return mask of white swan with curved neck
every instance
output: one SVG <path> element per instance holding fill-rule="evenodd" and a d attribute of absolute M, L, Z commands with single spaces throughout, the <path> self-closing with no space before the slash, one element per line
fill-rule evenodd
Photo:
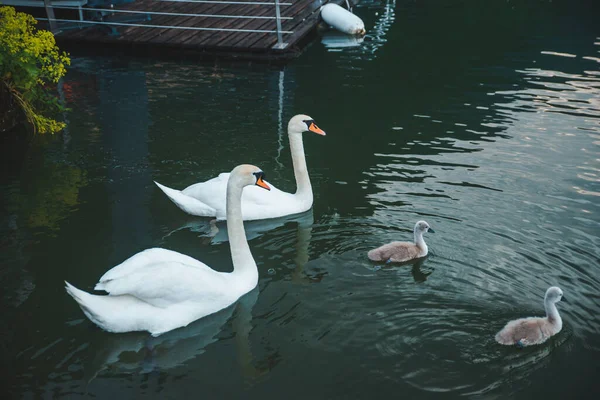
<path fill-rule="evenodd" d="M 242 219 L 241 202 L 243 188 L 252 184 L 267 189 L 271 189 L 263 180 L 264 174 L 259 168 L 251 165 L 239 165 L 231 172 L 227 188 L 227 224 L 233 268 L 231 273 L 217 272 L 201 262 L 183 254 L 160 248 L 148 249 L 133 256 L 104 274 L 94 289 L 107 291 L 109 295 L 93 295 L 78 289 L 66 282 L 66 290 L 78 303 L 86 316 L 99 327 L 110 332 L 149 331 L 154 336 L 185 326 L 192 322 L 229 306 L 255 287 L 258 281 L 258 271 L 247 242 Z"/>
<path fill-rule="evenodd" d="M 288 134 L 297 189 L 295 194 L 284 192 L 271 185 L 272 190 L 268 193 L 257 188 L 247 188 L 242 197 L 242 214 L 244 220 L 253 220 L 273 218 L 300 213 L 310 209 L 313 203 L 313 192 L 307 168 L 302 138 L 302 132 L 309 131 L 322 135 L 326 133 L 318 127 L 310 116 L 300 114 L 293 117 L 288 124 Z M 156 182 L 155 183 L 169 198 L 175 204 L 186 213 L 198 216 L 215 217 L 219 220 L 225 219 L 225 195 L 229 173 L 221 173 L 220 175 L 207 181 L 194 184 L 181 191 L 169 188 Z"/>
<path fill-rule="evenodd" d="M 496 334 L 495 339 L 499 344 L 508 345 L 516 345 L 521 347 L 543 343 L 552 336 L 561 331 L 562 327 L 562 320 L 555 304 L 563 299 L 563 293 L 561 289 L 557 287 L 550 287 L 546 292 L 544 300 L 544 304 L 546 312 L 546 317 L 531 317 L 518 319 L 508 322 L 504 328 Z"/>

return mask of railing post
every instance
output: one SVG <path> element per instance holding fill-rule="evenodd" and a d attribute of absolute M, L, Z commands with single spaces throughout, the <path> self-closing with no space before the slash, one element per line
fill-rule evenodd
<path fill-rule="evenodd" d="M 56 21 L 55 20 L 55 16 L 54 11 L 51 4 L 50 5 L 50 0 L 44 0 L 44 5 L 47 15 L 50 28 L 50 31 L 54 34 L 58 33 L 59 32 Z"/>
<path fill-rule="evenodd" d="M 288 44 L 283 42 L 282 35 L 281 30 L 282 32 L 281 21 L 281 16 L 280 9 L 279 0 L 275 0 L 276 23 L 277 37 L 278 41 L 276 45 L 272 48 L 279 49 L 284 49 Z"/>

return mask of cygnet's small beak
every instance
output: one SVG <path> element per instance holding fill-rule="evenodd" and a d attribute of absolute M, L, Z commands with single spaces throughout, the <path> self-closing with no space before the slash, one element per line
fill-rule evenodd
<path fill-rule="evenodd" d="M 563 295 L 561 299 L 562 302 L 567 302 L 568 304 L 568 302 L 564 295 Z"/>
<path fill-rule="evenodd" d="M 270 191 L 271 189 L 267 183 L 265 182 L 264 181 L 262 176 L 258 176 L 258 178 L 256 184 L 258 186 Z"/>
<path fill-rule="evenodd" d="M 430 227 L 428 230 L 428 232 L 435 233 L 435 231 Z"/>
<path fill-rule="evenodd" d="M 309 126 L 309 130 L 313 132 L 324 136 L 326 135 L 325 131 L 324 131 L 317 126 L 314 122 L 311 122 Z"/>

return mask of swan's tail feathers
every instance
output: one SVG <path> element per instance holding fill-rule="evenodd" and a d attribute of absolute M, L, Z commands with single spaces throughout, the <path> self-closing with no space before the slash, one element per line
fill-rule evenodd
<path fill-rule="evenodd" d="M 178 190 L 172 189 L 158 183 L 159 182 L 153 181 L 167 196 L 170 200 L 182 210 L 187 213 L 195 216 L 212 217 L 216 216 L 216 210 L 213 208 L 195 198 L 187 195 Z"/>
<path fill-rule="evenodd" d="M 95 298 L 100 297 L 100 296 L 93 295 L 79 289 L 70 284 L 69 282 L 65 281 L 65 288 L 68 294 L 77 302 L 87 318 L 100 327 L 104 329 L 106 324 L 100 313 L 96 311 L 95 305 L 101 305 L 96 303 Z"/>
<path fill-rule="evenodd" d="M 379 248 L 376 249 L 370 250 L 367 254 L 368 258 L 372 261 L 377 262 L 385 261 L 380 253 Z"/>
<path fill-rule="evenodd" d="M 512 345 L 516 344 L 512 334 L 508 331 L 506 327 L 505 328 L 498 332 L 495 336 L 495 338 L 496 342 L 502 345 Z"/>

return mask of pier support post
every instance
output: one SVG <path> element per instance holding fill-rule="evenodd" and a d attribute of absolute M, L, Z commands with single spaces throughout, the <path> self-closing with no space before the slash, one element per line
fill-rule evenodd
<path fill-rule="evenodd" d="M 276 45 L 273 46 L 274 49 L 284 49 L 287 47 L 288 43 L 284 43 L 282 37 L 281 16 L 280 9 L 279 0 L 275 0 L 276 23 L 277 31 L 277 37 L 278 41 Z"/>

